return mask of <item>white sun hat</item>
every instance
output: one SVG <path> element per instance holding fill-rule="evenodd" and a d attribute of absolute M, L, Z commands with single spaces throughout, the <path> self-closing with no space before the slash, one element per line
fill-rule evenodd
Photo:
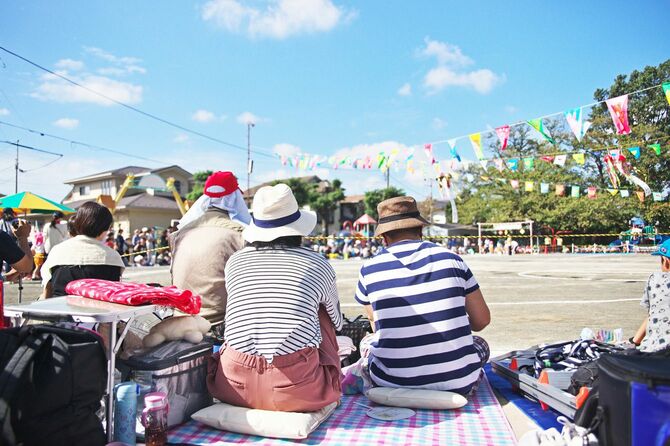
<path fill-rule="evenodd" d="M 274 186 L 266 186 L 259 189 L 254 196 L 252 207 L 252 222 L 243 230 L 243 237 L 248 242 L 269 242 L 279 237 L 290 236 L 306 236 L 310 234 L 316 225 L 317 219 L 316 213 L 299 209 L 297 202 L 289 186 L 281 183 Z"/>

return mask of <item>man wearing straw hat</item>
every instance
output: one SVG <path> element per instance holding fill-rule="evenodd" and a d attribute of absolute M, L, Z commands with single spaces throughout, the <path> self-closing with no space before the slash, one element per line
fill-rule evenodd
<path fill-rule="evenodd" d="M 490 312 L 472 272 L 460 257 L 433 243 L 422 240 L 422 227 L 429 224 L 419 213 L 415 200 L 411 197 L 395 197 L 378 204 L 379 222 L 374 235 L 383 237 L 386 246 L 361 268 L 355 299 L 363 305 L 374 326 L 375 332 L 370 343 L 368 360 L 370 379 L 378 386 L 444 390 L 470 395 L 475 389 L 489 355 L 488 345 L 482 338 L 472 335 L 472 331 L 482 330 L 490 323 Z"/>

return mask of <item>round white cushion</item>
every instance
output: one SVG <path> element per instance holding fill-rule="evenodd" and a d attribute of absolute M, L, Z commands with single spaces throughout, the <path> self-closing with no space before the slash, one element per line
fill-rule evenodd
<path fill-rule="evenodd" d="M 381 405 L 422 409 L 456 409 L 465 406 L 468 402 L 466 398 L 459 394 L 447 391 L 400 388 L 378 387 L 374 387 L 366 392 L 366 396 L 372 401 Z"/>

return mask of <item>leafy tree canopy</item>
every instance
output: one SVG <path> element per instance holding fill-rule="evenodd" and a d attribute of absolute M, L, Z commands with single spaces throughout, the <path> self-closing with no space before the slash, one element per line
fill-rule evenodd
<path fill-rule="evenodd" d="M 365 213 L 371 216 L 375 219 L 378 219 L 377 206 L 379 203 L 387 199 L 400 196 L 404 196 L 405 192 L 401 189 L 392 186 L 388 188 L 378 189 L 365 192 L 364 198 L 365 208 Z"/>

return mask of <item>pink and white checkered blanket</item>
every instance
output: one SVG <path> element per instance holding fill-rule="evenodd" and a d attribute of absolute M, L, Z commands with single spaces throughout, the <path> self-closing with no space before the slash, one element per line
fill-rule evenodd
<path fill-rule="evenodd" d="M 129 282 L 121 282 L 96 279 L 81 279 L 70 282 L 66 287 L 66 292 L 71 295 L 75 295 L 119 304 L 135 306 L 147 304 L 153 304 L 173 307 L 188 314 L 198 314 L 201 307 L 201 297 L 188 290 L 182 290 L 174 286 L 162 287 L 157 287 Z"/>
<path fill-rule="evenodd" d="M 169 445 L 218 446 L 241 444 L 252 444 L 256 446 L 285 445 L 297 444 L 304 445 L 350 446 L 355 445 L 386 446 L 435 445 L 441 444 L 482 446 L 487 445 L 497 446 L 516 445 L 515 437 L 487 380 L 483 379 L 474 397 L 466 407 L 456 410 L 416 410 L 416 415 L 408 419 L 390 422 L 380 421 L 365 416 L 366 409 L 355 404 L 357 401 L 366 404 L 372 404 L 363 395 L 344 396 L 341 404 L 329 419 L 325 422 L 305 440 L 287 440 L 271 439 L 216 430 L 196 421 L 190 421 L 171 430 L 169 434 Z"/>

